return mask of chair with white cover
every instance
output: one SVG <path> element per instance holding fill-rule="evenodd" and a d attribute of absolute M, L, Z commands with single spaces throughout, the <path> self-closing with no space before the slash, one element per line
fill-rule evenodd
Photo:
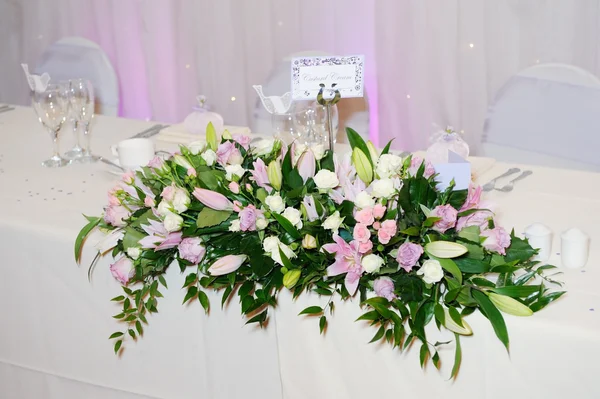
<path fill-rule="evenodd" d="M 369 112 L 366 92 L 363 98 L 343 98 L 337 103 L 338 113 L 338 130 L 337 141 L 345 141 L 345 127 L 350 127 L 355 130 L 367 140 L 369 136 Z M 291 91 L 291 62 L 293 58 L 300 57 L 326 56 L 331 54 L 320 51 L 307 51 L 292 54 L 277 63 L 271 72 L 266 82 L 262 86 L 262 90 L 265 96 L 280 96 L 287 92 Z M 271 131 L 271 116 L 264 108 L 259 97 L 257 98 L 251 128 L 253 132 L 266 134 Z"/>
<path fill-rule="evenodd" d="M 600 79 L 585 70 L 571 65 L 559 64 L 541 64 L 526 69 L 510 79 L 498 92 L 493 103 L 489 108 L 484 128 L 482 143 L 483 155 L 507 162 L 596 171 L 600 171 L 600 94 Z"/>
<path fill-rule="evenodd" d="M 116 73 L 105 52 L 95 43 L 82 37 L 66 37 L 50 45 L 43 53 L 35 69 L 37 75 L 47 71 L 54 82 L 80 78 L 88 79 L 92 82 L 95 92 L 97 112 L 106 115 L 117 116 L 119 108 L 119 87 Z"/>

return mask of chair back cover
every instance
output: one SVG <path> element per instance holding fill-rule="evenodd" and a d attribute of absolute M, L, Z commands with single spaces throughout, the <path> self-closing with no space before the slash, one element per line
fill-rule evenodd
<path fill-rule="evenodd" d="M 77 78 L 84 78 L 90 80 L 94 87 L 97 106 L 97 112 L 107 115 L 117 116 L 119 108 L 119 89 L 117 77 L 112 65 L 104 51 L 95 42 L 79 37 L 66 37 L 49 46 L 44 52 L 35 69 L 35 73 L 40 74 L 48 71 L 53 82 L 64 81 Z"/>
<path fill-rule="evenodd" d="M 501 161 L 590 170 L 600 170 L 600 157 L 597 152 L 600 147 L 600 80 L 589 72 L 570 65 L 546 64 L 528 68 L 510 79 L 501 89 L 489 109 L 482 140 L 484 155 L 493 157 Z"/>

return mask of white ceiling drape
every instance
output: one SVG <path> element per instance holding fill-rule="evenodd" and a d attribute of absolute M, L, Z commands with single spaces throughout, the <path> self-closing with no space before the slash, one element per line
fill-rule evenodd
<path fill-rule="evenodd" d="M 472 148 L 477 148 L 488 103 L 506 79 L 520 70 L 537 62 L 562 62 L 577 65 L 598 75 L 600 0 L 426 0 L 285 0 L 52 0 L 0 0 L 0 102 L 28 104 L 26 83 L 19 66 L 22 61 L 33 65 L 49 44 L 65 36 L 82 36 L 97 42 L 107 53 L 119 76 L 121 95 L 121 116 L 147 118 L 169 122 L 180 122 L 189 111 L 197 94 L 205 94 L 213 109 L 222 114 L 229 124 L 248 125 L 257 97 L 251 85 L 263 83 L 276 63 L 289 54 L 301 51 L 318 50 L 338 54 L 366 54 L 366 81 L 371 113 L 371 136 L 381 144 L 395 136 L 394 147 L 412 150 L 425 147 L 434 123 L 442 127 L 449 124 L 463 131 Z"/>

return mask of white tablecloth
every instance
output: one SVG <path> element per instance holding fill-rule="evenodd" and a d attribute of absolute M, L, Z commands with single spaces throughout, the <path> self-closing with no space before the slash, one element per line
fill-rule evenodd
<path fill-rule="evenodd" d="M 109 258 L 99 262 L 90 284 L 87 280 L 87 266 L 77 267 L 73 258 L 73 242 L 85 219 L 80 214 L 98 215 L 106 201 L 106 193 L 115 179 L 102 164 L 69 166 L 58 170 L 44 169 L 38 164 L 50 154 L 50 141 L 28 107 L 0 115 L 0 249 L 2 256 L 0 267 L 0 398 L 287 398 L 430 398 L 435 397 L 512 398 L 600 398 L 600 387 L 596 382 L 596 360 L 600 355 L 600 296 L 598 289 L 600 253 L 597 248 L 600 199 L 600 174 L 532 167 L 534 174 L 518 184 L 512 193 L 494 193 L 488 196 L 498 203 L 500 221 L 520 232 L 530 223 L 542 221 L 555 231 L 554 253 L 560 252 L 559 232 L 577 226 L 593 236 L 589 262 L 584 270 L 565 270 L 567 295 L 530 319 L 505 316 L 511 340 L 510 357 L 495 336 L 489 323 L 480 314 L 468 317 L 476 335 L 462 339 L 463 355 L 462 369 L 457 382 L 446 382 L 454 353 L 451 346 L 441 352 L 444 367 L 441 374 L 430 366 L 423 373 L 418 366 L 418 346 L 406 355 L 382 345 L 366 345 L 375 331 L 354 321 L 361 312 L 355 303 L 338 303 L 325 336 L 318 335 L 318 320 L 296 316 L 303 307 L 326 302 L 317 296 L 303 296 L 294 303 L 286 291 L 280 296 L 280 304 L 266 330 L 244 325 L 236 299 L 221 311 L 219 294 L 211 295 L 212 312 L 206 317 L 198 303 L 181 307 L 184 291 L 180 290 L 184 278 L 176 267 L 169 270 L 167 277 L 169 288 L 139 343 L 128 342 L 122 357 L 115 357 L 107 337 L 120 326 L 111 316 L 119 311 L 117 305 L 108 301 L 121 290 L 108 271 Z M 149 126 L 149 122 L 99 117 L 93 132 L 93 145 L 98 154 L 109 155 L 108 146 Z M 497 164 L 481 175 L 483 181 L 503 172 L 509 165 Z M 90 245 L 84 252 L 84 265 L 92 259 L 93 251 Z M 554 255 L 551 261 L 560 266 L 560 256 Z"/>

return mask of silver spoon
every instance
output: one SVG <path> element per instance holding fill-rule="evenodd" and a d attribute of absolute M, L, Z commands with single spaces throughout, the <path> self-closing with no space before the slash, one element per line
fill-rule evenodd
<path fill-rule="evenodd" d="M 102 162 L 114 167 L 124 172 L 126 172 L 126 169 L 116 163 L 109 160 L 101 156 L 98 156 L 97 159 Z"/>
<path fill-rule="evenodd" d="M 518 168 L 511 168 L 506 172 L 490 181 L 483 186 L 483 191 L 490 191 L 494 189 L 495 187 L 496 181 L 500 179 L 519 172 L 522 171 Z"/>
<path fill-rule="evenodd" d="M 531 175 L 533 172 L 529 170 L 525 171 L 514 179 L 512 180 L 504 186 L 500 188 L 496 189 L 497 190 L 503 192 L 509 192 L 513 190 L 514 188 L 514 184 L 515 182 L 523 179 Z"/>

